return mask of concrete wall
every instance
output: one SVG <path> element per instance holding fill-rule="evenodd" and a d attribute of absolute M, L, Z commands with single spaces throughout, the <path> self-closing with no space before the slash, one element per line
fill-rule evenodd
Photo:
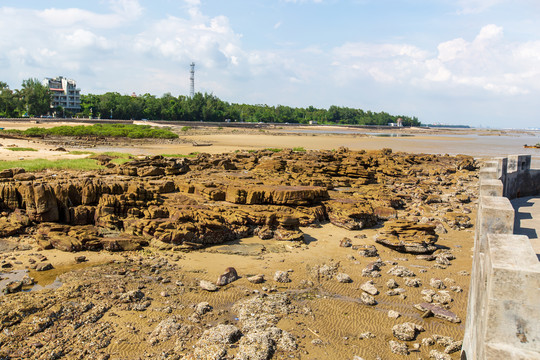
<path fill-rule="evenodd" d="M 513 235 L 514 211 L 509 199 L 521 196 L 540 194 L 540 170 L 530 169 L 530 155 L 518 155 L 505 158 L 498 158 L 486 162 L 480 172 L 480 195 L 478 209 L 472 270 L 465 335 L 461 358 L 470 360 L 515 359 L 540 359 L 540 263 L 528 237 L 521 235 Z"/>

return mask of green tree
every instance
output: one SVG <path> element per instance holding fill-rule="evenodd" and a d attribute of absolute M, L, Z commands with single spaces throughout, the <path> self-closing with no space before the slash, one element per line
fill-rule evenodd
<path fill-rule="evenodd" d="M 20 92 L 21 98 L 21 102 L 28 114 L 34 116 L 46 115 L 51 109 L 51 93 L 47 86 L 42 85 L 38 79 L 30 78 L 22 81 L 22 88 Z"/>
<path fill-rule="evenodd" d="M 0 81 L 0 117 L 16 117 L 17 100 L 13 92 L 5 82 Z"/>

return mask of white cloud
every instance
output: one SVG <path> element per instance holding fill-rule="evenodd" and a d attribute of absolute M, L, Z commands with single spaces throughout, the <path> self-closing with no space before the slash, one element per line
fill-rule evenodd
<path fill-rule="evenodd" d="M 376 82 L 384 83 L 407 84 L 425 88 L 445 86 L 452 88 L 459 86 L 478 89 L 489 93 L 513 95 L 526 94 L 540 89 L 540 68 L 538 64 L 540 57 L 540 41 L 521 43 L 513 43 L 506 40 L 503 35 L 503 28 L 490 23 L 481 28 L 477 36 L 471 41 L 459 38 L 440 43 L 435 54 L 408 44 L 383 44 L 349 43 L 334 49 L 333 56 L 338 81 L 352 81 L 370 78 Z"/>
<path fill-rule="evenodd" d="M 296 3 L 303 3 L 310 2 L 317 3 L 321 3 L 324 1 L 322 0 L 281 0 L 285 2 Z"/>
<path fill-rule="evenodd" d="M 157 22 L 147 30 L 137 35 L 134 42 L 135 51 L 154 57 L 161 57 L 179 63 L 194 61 L 210 68 L 216 67 L 221 68 L 238 64 L 240 58 L 244 57 L 239 44 L 240 36 L 232 30 L 226 17 L 222 16 L 211 18 L 202 18 L 198 15 L 196 18 L 186 19 L 170 16 L 168 18 Z"/>
<path fill-rule="evenodd" d="M 61 34 L 60 39 L 64 40 L 64 45 L 69 49 L 81 49 L 94 47 L 100 50 L 106 50 L 112 48 L 113 44 L 109 40 L 102 36 L 99 36 L 90 31 L 82 29 L 76 29 L 75 31 L 65 34 Z"/>
<path fill-rule="evenodd" d="M 505 0 L 460 0 L 457 1 L 459 8 L 458 14 L 468 15 L 475 14 L 483 12 L 500 3 Z"/>
<path fill-rule="evenodd" d="M 143 13 L 143 7 L 139 4 L 138 0 L 110 0 L 111 4 L 111 9 L 117 14 L 121 16 L 126 19 L 133 20 L 139 18 Z"/>

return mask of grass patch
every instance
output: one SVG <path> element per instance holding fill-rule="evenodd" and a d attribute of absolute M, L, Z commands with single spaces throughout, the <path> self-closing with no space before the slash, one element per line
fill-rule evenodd
<path fill-rule="evenodd" d="M 113 158 L 110 162 L 115 164 L 117 165 L 121 165 L 125 163 L 129 162 L 133 160 L 132 158 Z"/>
<path fill-rule="evenodd" d="M 280 148 L 267 148 L 263 150 L 268 151 L 269 151 L 277 153 L 278 152 L 282 151 L 282 149 Z"/>
<path fill-rule="evenodd" d="M 192 127 L 190 126 L 183 126 L 181 129 L 181 131 L 185 132 L 192 129 Z"/>
<path fill-rule="evenodd" d="M 187 154 L 160 154 L 160 156 L 172 158 L 191 158 L 195 157 L 200 153 L 198 152 L 193 152 L 186 155 Z"/>
<path fill-rule="evenodd" d="M 37 149 L 26 147 L 8 147 L 5 149 L 12 151 L 38 151 Z"/>
<path fill-rule="evenodd" d="M 306 152 L 306 149 L 303 147 L 294 147 L 292 150 L 296 152 Z"/>
<path fill-rule="evenodd" d="M 74 150 L 76 151 L 71 151 L 67 154 L 74 155 L 95 155 L 95 152 L 87 151 L 80 151 Z"/>
<path fill-rule="evenodd" d="M 33 172 L 34 171 L 41 171 L 47 169 L 53 169 L 60 170 L 64 169 L 85 170 L 94 170 L 103 168 L 95 160 L 87 158 L 81 159 L 61 159 L 57 160 L 37 159 L 10 161 L 0 161 L 0 170 L 8 169 L 18 167 L 23 168 L 27 171 Z"/>
<path fill-rule="evenodd" d="M 178 135 L 168 129 L 160 128 L 154 128 L 149 125 L 117 124 L 96 124 L 89 126 L 84 125 L 72 126 L 60 126 L 49 128 L 32 127 L 23 131 L 19 130 L 1 130 L 6 133 L 23 135 L 35 137 L 48 135 L 57 136 L 84 136 L 107 137 L 125 137 L 134 139 L 145 138 L 152 138 L 171 139 L 178 138 Z"/>
<path fill-rule="evenodd" d="M 110 152 L 104 152 L 97 154 L 100 155 L 104 155 L 109 156 L 115 158 L 129 159 L 132 158 L 132 155 L 128 153 L 120 152 L 108 151 Z"/>

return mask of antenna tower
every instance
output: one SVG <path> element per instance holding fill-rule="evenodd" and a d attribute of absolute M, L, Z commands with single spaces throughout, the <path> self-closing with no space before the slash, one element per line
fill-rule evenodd
<path fill-rule="evenodd" d="M 190 97 L 193 98 L 195 90 L 194 90 L 195 72 L 195 64 L 193 61 L 190 65 Z"/>

